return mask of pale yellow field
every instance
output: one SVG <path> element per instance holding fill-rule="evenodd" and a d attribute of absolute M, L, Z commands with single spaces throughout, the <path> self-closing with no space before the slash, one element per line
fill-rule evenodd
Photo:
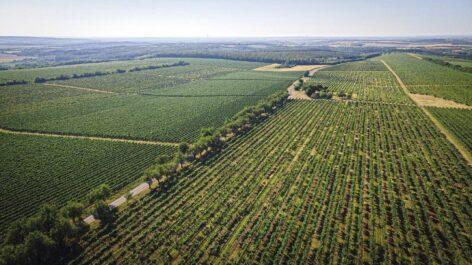
<path fill-rule="evenodd" d="M 306 71 L 315 69 L 325 66 L 323 65 L 297 65 L 293 67 L 281 68 L 276 68 L 281 65 L 279 64 L 273 64 L 264 66 L 254 69 L 254 70 L 259 71 L 267 71 L 282 72 L 301 71 Z"/>
<path fill-rule="evenodd" d="M 472 107 L 449 100 L 444 99 L 428 95 L 416 94 L 410 94 L 410 96 L 418 105 L 423 106 L 433 107 L 446 108 L 455 108 L 468 109 L 472 109 Z"/>

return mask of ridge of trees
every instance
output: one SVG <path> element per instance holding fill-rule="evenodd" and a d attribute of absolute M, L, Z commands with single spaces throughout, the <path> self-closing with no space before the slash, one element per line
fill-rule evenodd
<path fill-rule="evenodd" d="M 175 63 L 170 64 L 154 65 L 139 67 L 134 67 L 128 70 L 120 69 L 115 70 L 110 72 L 104 72 L 100 71 L 84 73 L 80 74 L 65 75 L 63 74 L 59 76 L 55 77 L 48 78 L 42 77 L 37 77 L 34 79 L 34 83 L 44 83 L 50 81 L 60 81 L 72 79 L 88 78 L 92 77 L 108 75 L 115 74 L 122 74 L 128 72 L 132 72 L 165 68 L 190 65 L 190 63 L 184 61 L 180 61 Z"/>
<path fill-rule="evenodd" d="M 472 73 L 472 67 L 468 67 L 450 63 L 446 61 L 440 59 L 428 57 L 423 57 L 423 59 L 434 63 L 440 65 L 448 67 L 453 69 L 458 70 L 463 72 Z"/>
<path fill-rule="evenodd" d="M 272 114 L 284 104 L 288 97 L 287 92 L 280 92 L 260 101 L 257 105 L 245 108 L 229 119 L 219 128 L 205 128 L 201 129 L 200 137 L 191 145 L 187 143 L 180 143 L 179 150 L 174 156 L 161 156 L 157 157 L 154 164 L 144 171 L 143 179 L 150 184 L 155 183 L 155 187 L 151 187 L 153 192 L 159 190 L 165 192 L 174 184 L 176 179 L 182 171 L 188 168 L 195 162 L 204 162 L 222 150 L 230 140 L 238 136 L 246 133 L 257 124 L 265 120 L 268 116 Z"/>
<path fill-rule="evenodd" d="M 116 217 L 117 209 L 110 206 L 103 201 L 111 195 L 111 190 L 107 185 L 103 184 L 91 191 L 87 197 L 88 205 L 77 201 L 70 201 L 63 207 L 59 208 L 51 204 L 44 204 L 37 213 L 31 217 L 18 220 L 11 225 L 6 232 L 4 239 L 1 243 L 0 256 L 0 265 L 35 264 L 62 264 L 70 256 L 80 251 L 78 243 L 82 235 L 89 231 L 89 226 L 82 219 L 87 205 L 93 207 L 93 213 L 94 217 L 100 220 L 103 225 L 107 225 L 113 222 Z"/>
<path fill-rule="evenodd" d="M 28 82 L 24 80 L 10 80 L 12 81 L 8 81 L 0 83 L 0 87 L 3 86 L 7 86 L 20 85 L 27 84 Z"/>

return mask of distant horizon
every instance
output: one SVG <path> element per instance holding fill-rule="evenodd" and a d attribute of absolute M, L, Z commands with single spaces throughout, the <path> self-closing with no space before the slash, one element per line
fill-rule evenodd
<path fill-rule="evenodd" d="M 208 36 L 213 38 L 306 36 L 343 37 L 371 37 L 382 36 L 391 37 L 414 36 L 422 37 L 445 36 L 472 36 L 472 1 L 468 0 L 398 0 L 394 1 L 388 0 L 366 1 L 344 0 L 329 1 L 314 0 L 310 1 L 302 0 L 283 1 L 279 0 L 242 0 L 235 2 L 212 0 L 179 0 L 167 1 L 137 0 L 132 2 L 124 0 L 107 0 L 95 1 L 91 0 L 73 1 L 49 0 L 18 0 L 3 2 L 0 11 L 0 36 L 24 36 L 82 38 L 204 38 Z"/>
<path fill-rule="evenodd" d="M 50 35 L 0 35 L 0 38 L 34 38 L 67 39 L 275 39 L 279 38 L 294 39 L 354 39 L 360 39 L 364 38 L 368 39 L 377 38 L 465 38 L 472 38 L 472 34 L 454 34 L 452 35 L 348 35 L 344 36 L 340 35 L 326 36 L 299 36 L 295 35 L 291 36 L 290 35 L 284 36 L 285 35 L 275 36 L 140 36 L 118 36 L 114 37 L 110 36 L 72 36 Z"/>

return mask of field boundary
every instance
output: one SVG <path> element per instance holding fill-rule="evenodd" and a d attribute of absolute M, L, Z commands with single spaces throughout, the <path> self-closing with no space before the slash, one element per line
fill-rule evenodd
<path fill-rule="evenodd" d="M 408 53 L 409 56 L 410 54 L 410 56 L 420 60 L 423 60 L 423 58 L 417 55 L 412 53 Z"/>
<path fill-rule="evenodd" d="M 449 131 L 427 108 L 419 104 L 415 99 L 410 93 L 407 87 L 396 73 L 384 60 L 380 60 L 395 77 L 398 83 L 403 90 L 430 119 L 433 123 L 446 138 L 459 152 L 462 155 L 469 165 L 472 165 L 472 158 L 469 152 L 457 138 L 454 134 Z"/>
<path fill-rule="evenodd" d="M 65 85 L 54 83 L 44 83 L 45 86 L 59 87 L 66 88 L 71 88 L 81 90 L 98 93 L 111 94 L 118 94 L 118 93 L 110 91 L 102 90 L 91 88 L 78 87 L 78 86 Z"/>
<path fill-rule="evenodd" d="M 50 137 L 63 138 L 82 139 L 91 140 L 105 141 L 116 142 L 121 142 L 139 144 L 157 145 L 166 146 L 171 146 L 178 147 L 179 143 L 159 141 L 147 140 L 128 139 L 124 138 L 103 137 L 93 136 L 88 136 L 69 134 L 50 133 L 19 130 L 0 128 L 0 133 L 9 134 L 21 135 L 36 136 Z"/>

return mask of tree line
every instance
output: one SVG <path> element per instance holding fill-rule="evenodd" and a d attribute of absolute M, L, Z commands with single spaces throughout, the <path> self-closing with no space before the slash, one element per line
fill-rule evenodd
<path fill-rule="evenodd" d="M 472 73 L 472 67 L 461 66 L 461 65 L 456 64 L 452 64 L 446 61 L 440 59 L 428 57 L 423 57 L 423 59 L 424 59 L 431 62 L 457 70 L 464 72 L 471 73 Z"/>
<path fill-rule="evenodd" d="M 128 72 L 134 72 L 139 71 L 156 69 L 172 67 L 189 65 L 190 63 L 183 61 L 178 61 L 180 62 L 169 64 L 155 65 L 139 67 L 134 67 L 128 70 L 120 69 L 115 70 L 110 72 L 105 72 L 99 71 L 79 74 L 65 75 L 63 74 L 59 76 L 55 77 L 48 78 L 42 77 L 37 77 L 34 79 L 34 83 L 44 83 L 50 81 L 60 81 L 72 79 L 87 78 L 115 74 L 122 74 Z"/>
<path fill-rule="evenodd" d="M 80 252 L 79 243 L 81 237 L 89 230 L 89 226 L 82 219 L 86 212 L 92 212 L 93 216 L 100 221 L 100 225 L 105 227 L 112 226 L 117 217 L 117 209 L 107 204 L 106 200 L 111 196 L 112 191 L 107 185 L 103 184 L 90 192 L 83 202 L 71 201 L 61 208 L 48 204 L 41 207 L 38 213 L 28 218 L 18 220 L 7 229 L 0 251 L 0 264 L 62 264 L 70 257 Z M 150 186 L 152 192 L 166 192 L 176 181 L 182 171 L 188 168 L 195 162 L 203 162 L 212 157 L 223 149 L 230 140 L 242 134 L 246 133 L 257 124 L 263 121 L 283 105 L 286 101 L 288 96 L 286 91 L 273 95 L 260 101 L 257 105 L 245 108 L 229 119 L 219 128 L 203 128 L 197 141 L 193 144 L 183 143 L 179 145 L 178 152 L 173 156 L 162 155 L 156 158 L 155 163 L 144 171 L 143 178 Z"/>
<path fill-rule="evenodd" d="M 28 82 L 24 80 L 10 80 L 12 81 L 8 81 L 0 83 L 0 87 L 3 86 L 7 86 L 20 85 L 27 84 Z"/>

